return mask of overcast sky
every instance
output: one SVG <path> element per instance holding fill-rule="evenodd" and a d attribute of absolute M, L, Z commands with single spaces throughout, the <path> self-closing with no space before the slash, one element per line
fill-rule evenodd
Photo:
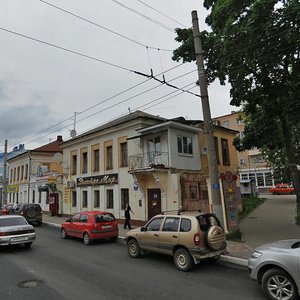
<path fill-rule="evenodd" d="M 206 28 L 204 20 L 207 13 L 200 0 L 100 0 L 47 0 L 47 3 L 39 0 L 0 0 L 0 106 L 0 151 L 3 151 L 4 140 L 8 138 L 9 150 L 16 144 L 24 143 L 26 148 L 30 149 L 55 140 L 57 135 L 62 135 L 67 140 L 74 125 L 74 115 L 76 111 L 76 130 L 78 134 L 137 109 L 168 118 L 183 116 L 189 119 L 203 119 L 200 98 L 177 90 L 132 72 L 133 71 L 149 74 L 151 67 L 154 75 L 161 81 L 163 72 L 167 82 L 181 88 L 185 87 L 194 93 L 199 94 L 199 87 L 193 85 L 197 81 L 196 63 L 182 65 L 171 60 L 172 52 L 179 44 L 174 40 L 176 27 L 191 26 L 191 10 L 197 10 L 200 21 L 200 29 Z M 229 113 L 237 108 L 230 105 L 229 86 L 221 87 L 218 81 L 209 87 L 209 98 L 212 118 Z"/>

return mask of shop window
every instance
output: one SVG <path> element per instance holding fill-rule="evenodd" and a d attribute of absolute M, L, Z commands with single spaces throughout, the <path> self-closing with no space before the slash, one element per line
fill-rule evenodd
<path fill-rule="evenodd" d="M 110 189 L 106 191 L 106 208 L 108 209 L 112 209 L 114 208 L 113 201 L 114 200 L 113 197 L 113 190 Z"/>

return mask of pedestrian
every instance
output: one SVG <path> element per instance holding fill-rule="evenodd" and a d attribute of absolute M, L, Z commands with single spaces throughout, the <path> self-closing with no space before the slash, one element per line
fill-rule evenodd
<path fill-rule="evenodd" d="M 124 229 L 128 228 L 127 227 L 128 225 L 129 230 L 131 230 L 130 217 L 130 212 L 132 212 L 134 214 L 128 202 L 126 202 L 125 211 L 124 209 L 125 213 L 125 218 Z"/>

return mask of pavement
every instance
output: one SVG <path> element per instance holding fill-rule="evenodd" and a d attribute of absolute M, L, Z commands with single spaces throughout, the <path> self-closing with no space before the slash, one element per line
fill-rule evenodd
<path fill-rule="evenodd" d="M 221 256 L 221 260 L 226 262 L 235 264 L 246 267 L 248 264 L 248 260 L 254 250 L 255 247 L 278 240 L 300 237 L 300 227 L 295 225 L 295 220 L 294 220 L 296 205 L 296 195 L 288 195 L 282 196 L 278 195 L 262 194 L 260 197 L 267 199 L 262 205 L 258 207 L 239 223 L 239 228 L 242 234 L 242 240 L 245 242 L 236 242 L 229 240 L 227 242 L 227 253 Z M 44 213 L 43 222 L 51 226 L 59 227 L 68 217 L 64 217 L 50 216 Z M 123 228 L 123 224 L 119 224 L 119 238 L 124 239 L 127 230 Z"/>

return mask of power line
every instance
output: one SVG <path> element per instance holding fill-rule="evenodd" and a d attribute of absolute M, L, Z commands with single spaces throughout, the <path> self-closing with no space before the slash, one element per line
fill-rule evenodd
<path fill-rule="evenodd" d="M 100 28 L 109 32 L 125 39 L 139 45 L 144 47 L 148 47 L 150 49 L 166 51 L 172 52 L 173 50 L 154 47 L 144 44 L 131 38 L 117 32 L 97 23 L 85 18 L 78 15 L 67 10 L 52 4 L 48 2 L 43 0 L 38 0 L 41 2 L 54 8 L 70 15 L 77 18 L 89 23 Z"/>
<path fill-rule="evenodd" d="M 11 30 L 5 29 L 7 28 L 0 27 L 0 30 L 5 31 L 12 34 L 28 39 L 32 40 L 36 42 L 40 43 L 68 52 L 74 54 L 96 61 L 112 66 L 116 68 L 131 72 L 133 72 L 133 70 L 131 70 L 125 67 L 117 65 L 113 63 L 87 55 L 70 49 L 53 44 L 36 38 L 31 37 L 27 35 L 22 34 Z"/>
<path fill-rule="evenodd" d="M 151 80 L 151 78 L 149 78 L 145 80 L 126 89 L 102 101 L 101 101 L 94 105 L 89 107 L 83 111 L 77 112 L 77 116 L 78 115 L 82 114 L 102 104 L 119 96 L 141 85 Z M 50 129 L 54 128 L 59 125 L 73 118 L 73 116 L 71 116 L 56 124 L 52 125 L 52 126 L 45 129 L 22 141 L 25 142 L 49 130 Z M 166 70 L 165 73 L 168 72 L 169 72 L 183 65 L 184 64 L 180 64 Z M 161 73 L 156 76 L 163 74 Z"/>
<path fill-rule="evenodd" d="M 135 0 L 142 4 L 151 9 L 162 15 L 170 20 L 171 20 L 178 24 L 179 25 L 184 26 L 182 27 L 186 28 L 188 27 L 183 24 L 172 18 L 156 9 L 147 4 L 140 0 Z"/>
<path fill-rule="evenodd" d="M 146 15 L 143 14 L 132 8 L 130 8 L 130 7 L 123 4 L 116 0 L 112 0 L 112 1 L 121 6 L 131 11 L 148 20 L 160 26 L 165 29 L 167 29 L 167 30 L 172 32 L 175 33 L 175 31 L 171 28 L 167 26 L 162 23 L 151 18 Z"/>

